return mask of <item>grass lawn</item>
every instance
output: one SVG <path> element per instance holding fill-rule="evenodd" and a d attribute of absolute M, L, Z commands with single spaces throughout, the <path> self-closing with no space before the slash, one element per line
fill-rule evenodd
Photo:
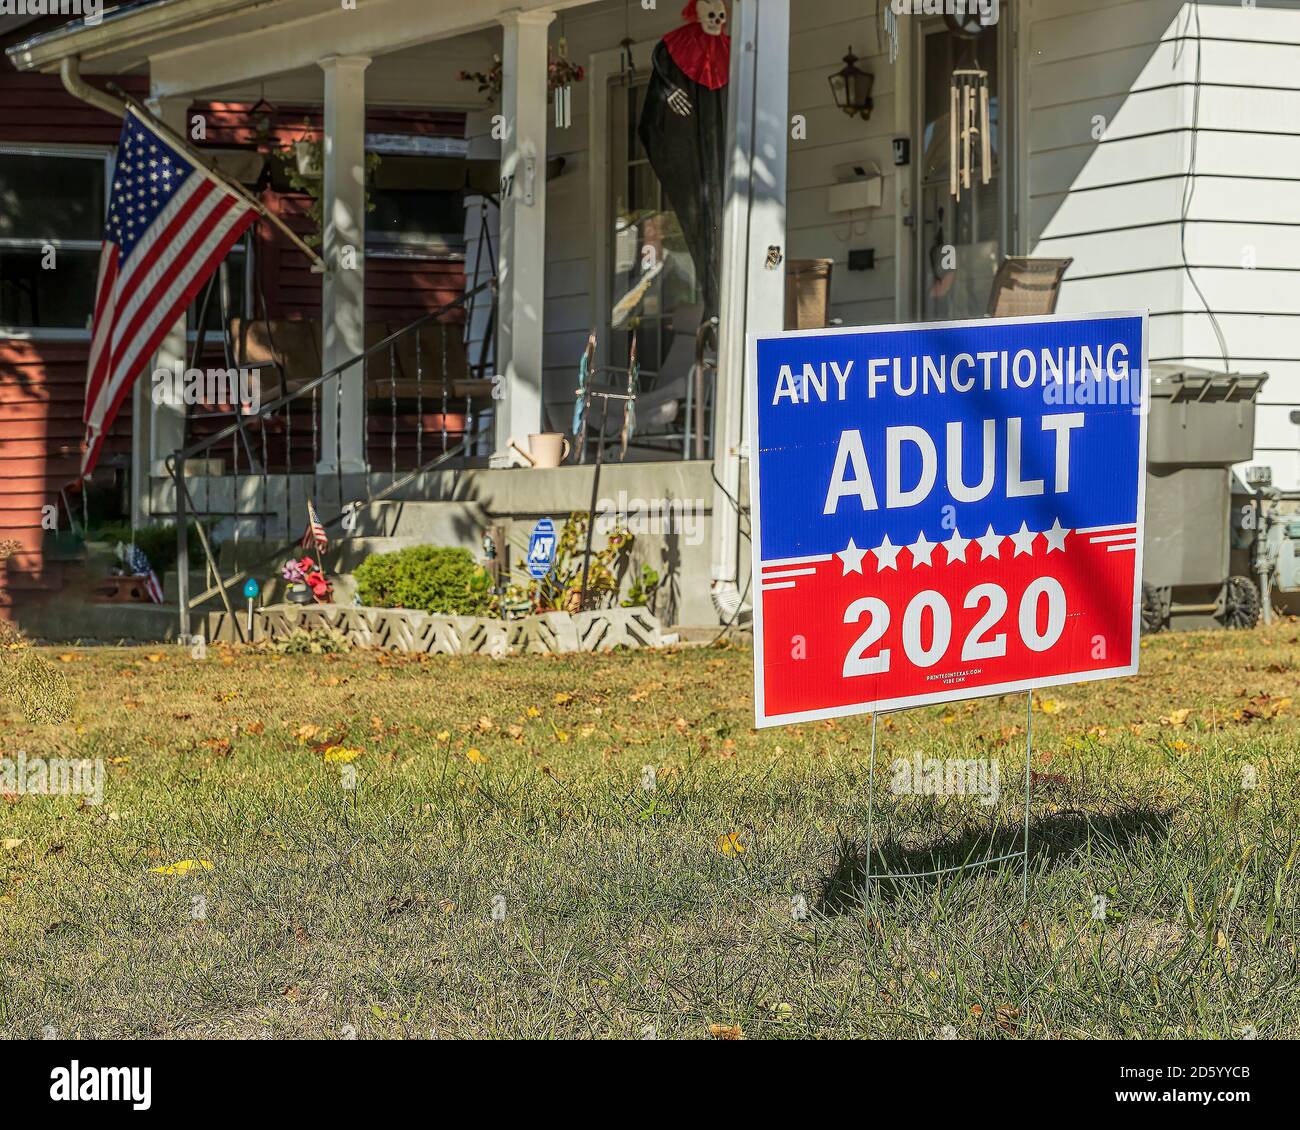
<path fill-rule="evenodd" d="M 870 722 L 864 718 L 752 732 L 751 653 L 735 647 L 563 658 L 407 659 L 369 652 L 303 658 L 216 647 L 201 661 L 179 648 L 45 650 L 71 681 L 78 701 L 69 725 L 32 727 L 1 701 L 0 755 L 105 758 L 105 800 L 8 795 L 0 803 L 0 1035 L 85 1037 L 920 1037 L 999 1038 L 1300 1036 L 1297 882 L 1300 841 L 1300 702 L 1290 703 L 1300 667 L 1299 627 L 1294 622 L 1258 632 L 1164 635 L 1144 643 L 1141 677 L 1043 692 L 1036 700 L 1029 908 L 1022 907 L 1021 863 L 862 891 Z M 1017 695 L 881 717 L 874 797 L 885 860 L 899 871 L 1016 849 L 1024 794 L 1025 698 Z M 892 794 L 892 760 L 923 756 L 990 759 L 998 765 L 1001 800 Z M 152 870 L 197 860 L 183 875 Z"/>

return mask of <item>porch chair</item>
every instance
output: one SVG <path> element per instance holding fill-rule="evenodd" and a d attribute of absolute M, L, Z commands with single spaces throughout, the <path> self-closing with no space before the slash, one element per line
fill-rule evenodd
<path fill-rule="evenodd" d="M 1062 278 L 1074 259 L 1007 257 L 1000 266 L 992 284 L 987 313 L 988 317 L 1005 317 L 1054 314 L 1056 309 Z"/>
<path fill-rule="evenodd" d="M 674 336 L 661 365 L 654 387 L 638 392 L 635 408 L 635 432 L 629 446 L 643 449 L 680 451 L 683 458 L 690 458 L 693 447 L 699 448 L 698 433 L 704 426 L 704 416 L 708 398 L 709 376 L 717 366 L 709 356 L 709 341 L 716 347 L 715 320 L 703 321 L 703 304 L 679 305 L 672 313 Z M 618 443 L 623 421 L 624 405 L 594 398 L 588 410 L 588 441 L 595 443 L 607 403 L 609 415 L 605 425 L 606 446 Z M 600 366 L 595 374 L 601 388 L 621 392 L 626 388 L 626 366 Z M 570 424 L 559 419 L 566 406 L 558 404 L 553 408 L 548 404 L 548 416 L 557 430 L 565 430 Z"/>

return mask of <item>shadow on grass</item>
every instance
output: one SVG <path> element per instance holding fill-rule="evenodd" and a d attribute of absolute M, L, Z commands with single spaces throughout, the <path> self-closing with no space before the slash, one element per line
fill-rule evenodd
<path fill-rule="evenodd" d="M 905 847 L 879 829 L 882 838 L 872 846 L 872 883 L 877 897 L 891 901 L 903 891 L 931 890 L 939 881 L 978 876 L 984 869 L 978 861 L 1017 854 L 988 866 L 1019 877 L 1022 867 L 1023 826 L 1016 824 L 993 830 L 973 828 L 922 847 Z M 1118 854 L 1140 840 L 1157 841 L 1167 836 L 1170 809 L 1141 805 L 1114 814 L 1090 814 L 1078 811 L 1057 813 L 1030 819 L 1029 854 L 1031 867 L 1055 867 L 1090 841 Z M 827 915 L 843 913 L 861 905 L 867 876 L 865 843 L 841 838 L 830 874 L 823 880 L 817 901 L 818 911 Z M 882 878 L 883 873 L 908 874 L 916 877 L 897 879 Z M 947 872 L 935 876 L 926 872 Z"/>

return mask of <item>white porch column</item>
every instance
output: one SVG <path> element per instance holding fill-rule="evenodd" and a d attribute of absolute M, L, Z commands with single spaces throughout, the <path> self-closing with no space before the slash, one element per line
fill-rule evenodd
<path fill-rule="evenodd" d="M 187 411 L 179 388 L 170 382 L 164 384 L 163 402 L 155 405 L 153 373 L 160 369 L 175 372 L 177 366 L 183 371 L 188 364 L 189 351 L 186 333 L 186 319 L 183 314 L 168 332 L 148 369 L 136 383 L 133 393 L 133 437 L 132 514 L 137 526 L 150 516 L 151 479 L 168 477 L 165 459 L 184 444 Z M 170 97 L 149 100 L 149 109 L 166 126 L 183 137 L 188 137 L 187 111 L 191 101 L 188 97 Z"/>
<path fill-rule="evenodd" d="M 503 396 L 495 401 L 494 466 L 509 466 L 512 460 L 508 445 L 512 437 L 526 449 L 528 434 L 542 430 L 542 372 L 546 212 L 547 94 L 547 31 L 555 13 L 548 11 L 527 11 L 500 17 L 504 30 L 502 54 L 504 135 L 501 148 L 501 184 L 497 372 L 504 376 Z"/>
<path fill-rule="evenodd" d="M 739 603 L 739 522 L 732 499 L 739 499 L 742 474 L 740 453 L 748 435 L 745 398 L 746 332 L 780 331 L 783 327 L 785 283 L 787 156 L 790 125 L 788 108 L 790 0 L 735 0 L 732 21 L 731 80 L 729 86 L 727 179 L 722 250 L 718 365 L 715 398 L 713 459 L 716 482 L 713 505 L 713 597 L 722 618 L 729 619 Z M 779 253 L 779 263 L 770 264 L 769 250 Z"/>
<path fill-rule="evenodd" d="M 327 266 L 322 289 L 322 358 L 325 372 L 364 350 L 365 214 L 365 70 L 371 59 L 361 56 L 329 56 L 318 63 L 324 71 L 324 127 L 322 256 Z M 342 374 L 341 397 L 337 377 L 321 386 L 321 429 L 319 473 L 361 474 L 367 471 L 364 428 L 364 373 L 360 363 Z"/>

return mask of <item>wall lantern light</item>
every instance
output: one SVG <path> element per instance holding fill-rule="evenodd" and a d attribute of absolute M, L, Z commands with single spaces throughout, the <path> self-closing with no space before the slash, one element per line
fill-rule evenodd
<path fill-rule="evenodd" d="M 875 77 L 857 66 L 858 58 L 850 48 L 844 58 L 844 67 L 829 76 L 829 82 L 836 105 L 847 115 L 860 117 L 864 121 L 868 120 L 874 107 L 871 93 Z"/>

